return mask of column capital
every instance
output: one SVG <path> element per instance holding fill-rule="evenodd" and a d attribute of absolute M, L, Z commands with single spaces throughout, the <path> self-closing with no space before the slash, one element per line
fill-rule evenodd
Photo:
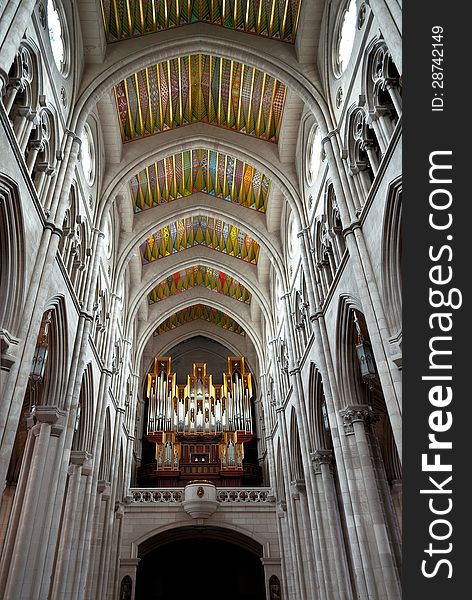
<path fill-rule="evenodd" d="M 354 434 L 353 426 L 355 422 L 362 422 L 367 426 L 378 420 L 378 417 L 369 405 L 362 405 L 352 404 L 354 405 L 349 405 L 344 409 L 340 410 L 340 414 L 343 419 L 343 423 L 346 435 Z"/>
<path fill-rule="evenodd" d="M 329 449 L 318 449 L 311 453 L 310 455 L 315 473 L 321 473 L 321 464 L 327 464 L 331 470 L 334 465 L 334 460 L 333 451 Z"/>
<path fill-rule="evenodd" d="M 66 419 L 66 412 L 61 410 L 57 407 L 53 406 L 34 406 L 31 412 L 31 416 L 36 423 L 49 423 L 51 426 L 51 436 L 59 437 L 65 427 Z"/>

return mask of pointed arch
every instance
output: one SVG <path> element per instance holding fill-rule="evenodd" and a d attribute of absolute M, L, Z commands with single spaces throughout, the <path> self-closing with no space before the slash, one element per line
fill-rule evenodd
<path fill-rule="evenodd" d="M 92 449 L 93 422 L 94 418 L 94 405 L 93 382 L 92 368 L 89 362 L 83 374 L 76 416 L 73 441 L 72 444 L 72 450 L 83 451 L 91 453 Z"/>
<path fill-rule="evenodd" d="M 390 184 L 388 192 L 383 222 L 382 249 L 382 287 L 386 311 L 391 334 L 396 335 L 401 328 L 402 318 L 402 280 L 401 271 L 402 249 L 402 179 L 398 178 Z"/>
<path fill-rule="evenodd" d="M 15 336 L 21 316 L 21 308 L 23 304 L 25 280 L 25 238 L 23 218 L 18 188 L 17 184 L 5 175 L 0 175 L 0 329 L 7 330 Z"/>

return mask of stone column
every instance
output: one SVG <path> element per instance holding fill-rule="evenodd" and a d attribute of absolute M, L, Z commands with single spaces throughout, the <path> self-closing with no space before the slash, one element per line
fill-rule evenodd
<path fill-rule="evenodd" d="M 400 73 L 402 72 L 402 43 L 401 22 L 402 24 L 401 8 L 396 0 L 369 0 L 369 4 L 375 17 L 377 18 L 378 22 L 382 24 L 381 29 L 382 33 L 394 61 Z"/>
<path fill-rule="evenodd" d="M 339 597 L 348 600 L 352 600 L 352 588 L 346 552 L 346 548 L 341 523 L 341 519 L 339 513 L 337 496 L 334 477 L 334 462 L 332 450 L 320 449 L 314 452 L 312 456 L 315 472 L 321 474 L 322 485 L 328 516 L 329 526 L 331 537 L 331 541 L 334 557 L 334 568 L 335 568 Z"/>
<path fill-rule="evenodd" d="M 260 558 L 264 568 L 264 574 L 266 594 L 266 600 L 270 600 L 270 594 L 269 583 L 270 577 L 274 575 L 278 578 L 280 583 L 282 581 L 281 570 L 281 560 L 278 558 L 273 558 L 264 556 Z M 281 585 L 281 600 L 288 600 L 287 594 L 284 594 L 282 583 Z"/>
<path fill-rule="evenodd" d="M 17 530 L 10 538 L 8 550 L 4 557 L 10 556 L 10 561 L 4 561 L 0 586 L 6 580 L 4 591 L 4 598 L 40 597 L 35 591 L 40 586 L 43 575 L 43 562 L 47 546 L 43 540 L 48 528 L 53 503 L 49 501 L 51 481 L 58 475 L 54 469 L 57 441 L 64 428 L 65 413 L 54 407 L 38 406 L 33 413 L 33 418 L 36 422 L 32 429 L 32 434 L 35 438 L 29 469 L 21 472 L 20 479 L 27 478 L 24 497 L 16 497 L 14 502 L 19 504 L 19 514 Z"/>
<path fill-rule="evenodd" d="M 61 534 L 58 546 L 53 588 L 51 598 L 59 600 L 66 597 L 70 597 L 70 589 L 68 589 L 67 582 L 70 577 L 69 572 L 77 569 L 77 546 L 84 532 L 78 527 L 82 511 L 83 497 L 79 498 L 79 493 L 81 489 L 82 475 L 90 472 L 90 455 L 85 452 L 72 451 L 71 456 L 71 462 L 68 473 L 69 479 L 64 505 Z"/>
<path fill-rule="evenodd" d="M 132 587 L 130 600 L 134 600 L 135 596 L 136 588 L 137 568 L 141 558 L 121 558 L 119 566 L 119 574 L 117 579 L 118 593 L 117 598 L 121 599 L 120 591 L 121 583 L 124 577 L 129 576 L 132 582 Z"/>
<path fill-rule="evenodd" d="M 401 593 L 397 568 L 392 550 L 389 529 L 384 517 L 367 433 L 376 416 L 368 405 L 350 405 L 340 412 L 344 422 L 345 431 L 347 435 L 354 435 L 357 448 L 364 490 L 367 498 L 369 516 L 372 523 L 373 535 L 376 545 L 376 558 L 378 559 L 380 568 L 376 574 L 376 581 L 381 594 L 381 598 L 392 600 L 399 600 Z"/>

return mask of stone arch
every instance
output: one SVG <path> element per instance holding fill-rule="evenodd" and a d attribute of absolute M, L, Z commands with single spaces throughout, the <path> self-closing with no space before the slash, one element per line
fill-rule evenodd
<path fill-rule="evenodd" d="M 366 101 L 366 109 L 369 121 L 375 130 L 377 138 L 383 151 L 386 149 L 395 127 L 402 114 L 401 78 L 385 42 L 382 38 L 375 38 L 366 49 L 363 67 L 363 84 Z"/>
<path fill-rule="evenodd" d="M 313 450 L 320 449 L 332 449 L 333 446 L 331 436 L 323 385 L 321 374 L 313 362 L 310 367 L 309 396 L 308 400 L 309 414 L 309 422 L 310 430 L 309 432 L 311 444 Z"/>
<path fill-rule="evenodd" d="M 33 40 L 23 39 L 9 72 L 7 84 L 4 88 L 4 94 L 2 100 L 11 123 L 20 148 L 23 153 L 39 106 L 39 102 L 43 87 L 41 73 L 42 73 L 41 54 Z"/>
<path fill-rule="evenodd" d="M 179 294 L 179 301 L 167 309 L 163 305 L 163 311 L 157 319 L 150 319 L 150 323 L 137 335 L 136 352 L 136 365 L 140 364 L 141 357 L 145 347 L 152 333 L 158 326 L 162 322 L 176 311 L 190 306 L 194 304 L 198 301 L 203 302 L 209 306 L 223 311 L 238 322 L 244 322 L 243 314 L 234 310 L 237 306 L 232 307 L 228 304 L 224 303 L 218 298 L 219 294 L 210 292 L 203 297 L 195 298 L 191 294 L 188 290 L 185 294 Z M 247 321 L 244 324 L 244 328 L 255 348 L 259 363 L 262 364 L 263 350 L 262 340 L 258 331 Z M 245 304 L 241 308 L 246 308 Z M 164 304 L 169 301 L 163 301 Z M 248 318 L 250 316 L 246 313 Z"/>
<path fill-rule="evenodd" d="M 171 32 L 171 39 L 167 40 L 166 32 L 158 32 L 160 44 L 156 42 L 156 34 L 149 35 L 144 46 L 140 40 L 129 40 L 125 48 L 119 48 L 112 58 L 113 64 L 105 64 L 101 74 L 97 72 L 91 75 L 88 82 L 77 99 L 73 122 L 77 130 L 81 130 L 93 105 L 116 83 L 153 63 L 174 59 L 184 55 L 195 54 L 203 51 L 216 56 L 237 61 L 262 70 L 294 90 L 309 107 L 315 115 L 325 135 L 331 123 L 324 95 L 319 91 L 310 78 L 296 69 L 296 65 L 276 59 L 260 48 L 252 48 L 247 42 L 234 45 L 231 41 L 223 38 L 209 26 L 202 24 L 196 28 L 181 27 L 182 32 L 176 29 Z"/>
<path fill-rule="evenodd" d="M 341 396 L 344 406 L 353 405 L 366 405 L 371 407 L 375 415 L 373 430 L 372 445 L 374 455 L 380 453 L 387 481 L 392 484 L 401 480 L 401 463 L 396 447 L 392 429 L 379 378 L 374 363 L 372 374 L 364 377 L 361 373 L 360 361 L 357 352 L 359 345 L 370 346 L 369 335 L 363 313 L 352 298 L 345 296 L 341 298 L 338 341 L 338 370 L 340 374 L 340 384 Z"/>
<path fill-rule="evenodd" d="M 16 183 L 4 175 L 0 175 L 0 330 L 6 330 L 14 336 L 19 325 L 24 294 L 25 276 L 24 251 L 24 226 L 18 189 Z M 9 344 L 7 339 L 2 334 L 1 347 L 2 356 Z M 2 357 L 2 366 L 8 367 L 9 361 L 4 366 Z"/>
<path fill-rule="evenodd" d="M 203 528 L 193 525 L 188 526 L 188 521 L 172 523 L 158 528 L 151 531 L 136 540 L 132 544 L 132 553 L 133 557 L 140 557 L 147 554 L 163 543 L 163 539 L 167 543 L 172 540 L 185 539 L 189 539 L 195 537 L 196 533 L 208 536 L 209 538 L 225 540 L 239 545 L 257 556 L 262 557 L 266 548 L 267 544 L 266 540 L 262 539 L 252 531 L 237 525 L 233 524 L 229 527 L 225 523 L 212 520 L 212 525 L 207 525 Z"/>
<path fill-rule="evenodd" d="M 46 305 L 46 309 L 43 315 L 37 341 L 36 350 L 32 369 L 36 369 L 39 361 L 44 360 L 44 373 L 35 386 L 31 398 L 31 406 L 55 406 L 63 410 L 65 403 L 65 386 L 67 381 L 68 331 L 64 298 L 62 296 L 51 299 Z M 46 357 L 37 349 L 46 347 L 47 353 Z"/>
<path fill-rule="evenodd" d="M 382 237 L 383 244 L 382 251 L 382 263 L 383 267 L 381 275 L 382 287 L 388 321 L 391 335 L 396 335 L 401 328 L 402 316 L 402 282 L 401 271 L 402 249 L 402 182 L 400 178 L 391 183 L 388 190 L 383 222 Z"/>
<path fill-rule="evenodd" d="M 76 416 L 73 441 L 72 442 L 72 450 L 83 451 L 91 453 L 92 449 L 93 424 L 94 412 L 94 402 L 93 381 L 92 368 L 90 362 L 85 369 L 83 374 Z"/>

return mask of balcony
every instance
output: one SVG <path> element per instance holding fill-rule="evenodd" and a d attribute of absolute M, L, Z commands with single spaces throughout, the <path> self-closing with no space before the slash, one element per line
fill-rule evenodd
<path fill-rule="evenodd" d="M 226 487 L 218 487 L 216 493 L 216 498 L 219 503 L 223 505 L 238 504 L 259 504 L 274 505 L 274 498 L 270 487 L 246 487 L 242 488 Z M 132 505 L 135 504 L 157 504 L 178 505 L 182 502 L 184 495 L 184 487 L 177 488 L 132 488 L 129 490 L 128 503 Z"/>

